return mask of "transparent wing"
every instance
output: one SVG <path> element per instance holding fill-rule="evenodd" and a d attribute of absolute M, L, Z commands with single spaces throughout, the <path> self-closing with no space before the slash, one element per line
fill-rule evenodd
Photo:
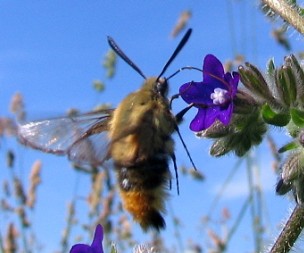
<path fill-rule="evenodd" d="M 109 140 L 107 134 L 109 120 L 110 120 L 113 110 L 102 110 L 104 111 L 93 112 L 71 117 L 62 117 L 30 122 L 23 124 L 19 124 L 18 129 L 18 136 L 21 143 L 32 148 L 40 150 L 44 152 L 57 154 L 60 155 L 67 155 L 70 160 L 79 164 L 89 164 L 95 166 L 101 165 L 107 158 L 107 152 L 109 144 Z"/>

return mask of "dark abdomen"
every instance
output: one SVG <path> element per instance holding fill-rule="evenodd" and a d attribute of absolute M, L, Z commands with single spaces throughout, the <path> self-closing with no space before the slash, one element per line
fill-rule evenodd
<path fill-rule="evenodd" d="M 169 182 L 170 178 L 170 173 L 168 165 L 168 155 L 163 153 L 159 153 L 151 158 L 128 167 L 123 167 L 118 164 L 116 166 L 121 196 L 123 201 L 124 208 L 130 212 L 135 220 L 139 223 L 144 230 L 151 228 L 159 230 L 165 227 L 165 222 L 162 215 L 165 211 L 165 200 L 168 195 Z"/>

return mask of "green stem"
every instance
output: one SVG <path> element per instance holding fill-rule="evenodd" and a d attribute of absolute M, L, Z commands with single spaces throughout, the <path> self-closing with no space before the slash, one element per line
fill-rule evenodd
<path fill-rule="evenodd" d="M 294 8 L 289 4 L 288 4 L 286 0 L 260 0 L 264 3 L 270 7 L 275 13 L 279 15 L 297 30 L 299 33 L 304 34 L 304 20 L 302 16 L 297 12 L 296 8 Z"/>
<path fill-rule="evenodd" d="M 169 203 L 170 217 L 171 215 L 173 223 L 174 229 L 175 238 L 177 242 L 177 243 L 179 246 L 180 252 L 184 252 L 184 247 L 182 238 L 180 228 L 180 226 L 175 217 L 176 217 L 174 213 L 174 211 L 171 203 Z"/>
<path fill-rule="evenodd" d="M 255 200 L 255 188 L 253 180 L 253 165 L 252 160 L 250 157 L 250 155 L 247 155 L 247 172 L 249 191 L 249 196 L 251 201 L 250 210 L 251 211 L 252 227 L 253 235 L 255 247 L 255 252 L 260 252 L 260 242 L 258 234 L 258 229 L 259 221 L 257 224 L 257 218 Z"/>
<path fill-rule="evenodd" d="M 241 222 L 242 221 L 247 209 L 251 203 L 252 201 L 252 196 L 249 196 L 245 202 L 244 203 L 240 211 L 235 220 L 235 222 L 234 224 L 228 233 L 227 237 L 226 242 L 227 245 L 239 226 Z"/>
<path fill-rule="evenodd" d="M 223 183 L 221 188 L 217 193 L 210 206 L 209 210 L 207 214 L 207 217 L 211 217 L 212 213 L 214 213 L 214 211 L 220 199 L 224 194 L 226 189 L 234 176 L 238 170 L 238 169 L 242 167 L 240 166 L 243 161 L 242 157 L 241 159 L 237 159 L 237 160 L 236 164 L 235 164 L 227 177 Z"/>
<path fill-rule="evenodd" d="M 0 233 L 0 252 L 6 252 L 4 250 L 4 246 L 2 236 Z"/>
<path fill-rule="evenodd" d="M 294 209 L 290 217 L 284 227 L 270 251 L 270 253 L 285 253 L 289 252 L 298 238 L 304 227 L 304 206 L 299 204 L 294 208 Z"/>

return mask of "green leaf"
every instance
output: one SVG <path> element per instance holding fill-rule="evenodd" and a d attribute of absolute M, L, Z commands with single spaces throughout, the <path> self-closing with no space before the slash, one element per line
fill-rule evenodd
<path fill-rule="evenodd" d="M 231 126 L 227 126 L 223 125 L 220 121 L 216 121 L 212 126 L 205 130 L 201 131 L 197 133 L 196 134 L 197 137 L 214 138 L 218 138 L 226 136 L 233 133 L 233 129 Z"/>
<path fill-rule="evenodd" d="M 268 104 L 264 104 L 262 108 L 262 116 L 264 121 L 269 124 L 281 127 L 285 126 L 289 123 L 290 119 L 290 115 L 289 114 L 277 113 L 272 110 Z"/>
<path fill-rule="evenodd" d="M 296 109 L 294 108 L 293 107 L 290 111 L 292 120 L 296 126 L 300 127 L 304 127 L 304 112 Z"/>
<path fill-rule="evenodd" d="M 299 144 L 297 142 L 293 141 L 291 142 L 286 144 L 278 150 L 278 153 L 281 153 L 292 150 L 299 147 Z"/>

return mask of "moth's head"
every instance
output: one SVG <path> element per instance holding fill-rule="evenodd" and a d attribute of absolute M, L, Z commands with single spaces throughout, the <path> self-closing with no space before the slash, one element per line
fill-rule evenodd
<path fill-rule="evenodd" d="M 168 83 L 166 78 L 160 77 L 162 78 L 151 77 L 146 80 L 143 86 L 144 89 L 147 89 L 152 90 L 160 95 L 160 96 L 165 97 L 167 96 L 168 92 Z"/>

